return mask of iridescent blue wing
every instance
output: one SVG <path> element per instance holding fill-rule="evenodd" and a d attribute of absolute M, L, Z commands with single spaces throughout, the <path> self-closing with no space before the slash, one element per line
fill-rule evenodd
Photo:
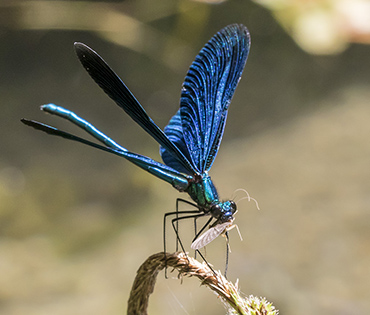
<path fill-rule="evenodd" d="M 96 52 L 86 45 L 81 43 L 75 43 L 75 50 L 80 61 L 86 70 L 93 79 L 116 104 L 120 107 L 137 123 L 147 132 L 163 147 L 171 153 L 179 164 L 182 169 L 186 170 L 186 174 L 194 174 L 195 170 L 188 160 L 184 156 L 180 150 L 175 146 L 161 129 L 156 125 L 130 91 L 118 76 Z"/>
<path fill-rule="evenodd" d="M 217 154 L 224 129 L 229 105 L 240 78 L 246 62 L 250 46 L 250 37 L 247 28 L 242 25 L 233 24 L 226 27 L 216 34 L 212 38 L 202 49 L 189 69 L 182 88 L 180 110 L 171 120 L 169 125 L 165 128 L 165 132 L 172 142 L 181 144 L 180 149 L 185 156 L 190 156 L 192 165 L 196 168 L 197 172 L 202 173 L 209 170 Z M 162 149 L 162 158 L 168 166 L 175 160 L 166 149 Z"/>
<path fill-rule="evenodd" d="M 180 113 L 180 109 L 171 119 L 168 125 L 165 127 L 164 132 L 189 161 L 192 161 L 184 139 L 183 135 L 181 118 Z M 195 172 L 189 173 L 169 151 L 162 146 L 160 148 L 160 152 L 163 162 L 167 165 L 185 174 L 194 175 Z"/>

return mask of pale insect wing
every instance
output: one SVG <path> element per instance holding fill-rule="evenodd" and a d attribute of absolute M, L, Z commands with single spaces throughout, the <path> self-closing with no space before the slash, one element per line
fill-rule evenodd
<path fill-rule="evenodd" d="M 198 250 L 202 248 L 207 245 L 224 232 L 226 228 L 230 226 L 232 224 L 229 222 L 224 222 L 226 223 L 218 224 L 211 228 L 198 237 L 191 245 L 191 249 Z"/>

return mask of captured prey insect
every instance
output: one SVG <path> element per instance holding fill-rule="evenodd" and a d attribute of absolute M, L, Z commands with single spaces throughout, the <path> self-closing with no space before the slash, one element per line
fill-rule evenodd
<path fill-rule="evenodd" d="M 192 218 L 196 224 L 197 217 L 210 216 L 207 222 L 196 234 L 191 247 L 197 251 L 209 243 L 222 233 L 226 233 L 232 227 L 237 207 L 233 200 L 220 201 L 217 191 L 208 173 L 217 154 L 224 130 L 229 105 L 242 74 L 250 48 L 250 37 L 247 28 L 242 25 L 234 24 L 226 27 L 212 37 L 199 53 L 189 69 L 182 87 L 180 104 L 180 108 L 162 131 L 147 114 L 141 105 L 118 76 L 96 52 L 84 44 L 76 42 L 74 45 L 78 58 L 91 77 L 104 91 L 107 95 L 160 144 L 160 152 L 164 165 L 148 157 L 131 152 L 118 144 L 88 122 L 67 109 L 51 104 L 41 106 L 42 110 L 70 121 L 87 132 L 103 145 L 82 138 L 36 121 L 23 119 L 22 122 L 44 132 L 88 145 L 125 158 L 148 172 L 169 183 L 179 191 L 188 193 L 194 203 L 178 198 L 177 203 L 181 201 L 194 206 L 196 210 L 186 211 L 167 212 L 164 217 L 164 226 L 168 216 L 176 216 L 171 222 L 183 252 L 185 250 L 178 233 L 178 221 Z M 210 230 L 203 231 L 211 224 Z"/>

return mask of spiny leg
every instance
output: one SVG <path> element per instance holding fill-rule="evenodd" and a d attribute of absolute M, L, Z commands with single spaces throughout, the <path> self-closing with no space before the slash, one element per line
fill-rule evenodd
<path fill-rule="evenodd" d="M 198 233 L 197 232 L 193 240 L 191 241 L 193 242 L 198 238 L 200 234 L 204 233 L 203 232 L 212 220 L 213 219 L 215 218 L 211 217 L 203 226 Z M 195 220 L 198 218 L 194 218 Z"/>
<path fill-rule="evenodd" d="M 188 211 L 178 211 L 165 213 L 163 223 L 163 244 L 165 256 L 165 264 L 167 267 L 166 260 L 166 225 L 167 217 L 172 215 L 176 215 L 177 218 L 179 218 L 178 215 L 184 214 L 182 215 L 190 214 L 199 214 L 199 210 L 190 210 Z M 178 243 L 180 240 L 180 246 L 181 244 L 182 249 L 186 256 L 186 253 L 183 247 L 180 239 L 178 233 L 178 231 L 173 227 L 175 231 L 176 235 L 176 251 L 178 251 Z M 167 278 L 167 268 L 165 268 L 165 278 Z M 189 204 L 193 205 L 195 205 L 185 200 L 183 201 Z"/>
<path fill-rule="evenodd" d="M 229 244 L 229 235 L 228 231 L 225 232 L 226 242 L 226 255 L 225 270 L 224 275 L 226 279 L 227 277 L 228 266 L 229 258 L 230 247 Z"/>
<path fill-rule="evenodd" d="M 201 257 L 203 260 L 211 270 L 216 277 L 217 277 L 217 275 L 213 268 L 211 266 L 201 252 L 197 249 L 196 252 L 198 252 L 198 253 Z"/>
<path fill-rule="evenodd" d="M 187 200 L 181 198 L 177 198 L 176 201 L 176 218 L 178 218 L 179 210 L 178 211 L 179 205 L 179 203 L 182 202 L 189 205 L 194 207 L 198 209 L 197 213 L 198 212 L 200 211 L 199 207 L 194 203 Z M 178 251 L 178 247 L 179 241 L 178 243 L 178 238 L 176 238 L 176 251 Z M 176 222 L 176 229 L 177 231 L 179 230 L 178 223 L 178 219 Z"/>
<path fill-rule="evenodd" d="M 197 233 L 197 218 L 194 218 L 194 234 L 196 237 Z M 195 260 L 197 257 L 197 251 L 195 251 L 194 256 Z"/>
<path fill-rule="evenodd" d="M 178 227 L 178 221 L 184 219 L 189 219 L 197 217 L 200 217 L 205 215 L 204 213 L 200 213 L 200 215 L 198 211 L 198 214 L 188 216 L 180 217 L 175 218 L 171 220 L 171 223 L 176 235 L 177 242 L 179 243 L 182 250 L 185 255 L 185 256 L 189 263 L 189 260 L 187 254 L 183 245 L 177 229 L 176 228 L 175 223 Z M 167 279 L 167 268 L 165 272 L 165 276 Z M 187 211 L 183 211 L 185 212 L 178 212 L 176 213 L 183 214 Z M 165 266 L 166 264 L 166 256 L 165 258 Z"/>
<path fill-rule="evenodd" d="M 199 232 L 196 232 L 196 234 L 192 242 L 193 243 L 203 232 L 210 223 L 214 218 L 212 217 L 207 220 L 207 221 L 200 230 Z M 213 269 L 208 262 L 202 253 L 197 249 L 196 251 L 195 249 L 195 258 L 196 256 L 197 252 L 206 263 L 208 267 L 212 270 L 212 272 L 216 275 L 215 271 Z M 198 217 L 195 217 L 194 220 L 195 222 Z"/>
<path fill-rule="evenodd" d="M 185 254 L 187 256 L 186 252 L 179 235 L 179 231 L 176 228 L 177 223 L 178 225 L 178 221 L 188 219 L 196 218 L 201 217 L 207 215 L 204 213 L 199 213 L 199 211 L 197 211 L 197 214 L 190 215 L 179 217 L 177 217 L 171 220 L 172 226 L 174 230 L 178 241 L 182 250 Z M 188 214 L 192 214 L 191 213 L 190 211 L 184 211 L 182 212 L 177 212 L 180 214 L 184 214 L 187 212 Z"/>
<path fill-rule="evenodd" d="M 192 215 L 176 218 L 172 219 L 172 223 L 173 229 L 174 229 L 179 242 L 182 249 L 185 254 L 185 255 L 187 259 L 187 255 L 183 246 L 180 238 L 178 232 L 175 228 L 175 222 L 180 220 L 194 218 L 195 220 L 200 217 L 207 215 L 209 215 L 205 213 L 201 213 L 196 215 Z M 216 272 L 214 270 L 211 266 L 206 259 L 199 250 L 196 250 L 203 260 L 211 270 L 215 276 L 217 276 Z M 201 234 L 211 221 L 212 220 L 215 218 L 211 217 L 197 234 L 193 240 L 193 241 Z M 178 213 L 182 213 L 184 212 L 180 212 Z"/>
<path fill-rule="evenodd" d="M 185 199 L 177 198 L 176 201 L 176 210 L 175 212 L 171 212 L 165 213 L 164 217 L 163 230 L 164 250 L 165 253 L 166 251 L 166 241 L 165 243 L 166 235 L 166 220 L 168 216 L 172 215 L 176 215 L 176 218 L 178 218 L 178 215 L 181 214 L 195 214 L 200 212 L 201 211 L 197 205 L 196 204 L 186 200 Z M 178 211 L 179 202 L 181 202 L 188 204 L 198 209 L 199 210 L 194 210 Z M 176 238 L 176 251 L 178 251 L 178 238 Z M 178 232 L 178 225 L 177 223 L 176 229 Z"/>
<path fill-rule="evenodd" d="M 193 240 L 192 239 L 192 243 L 194 242 L 205 229 L 209 224 L 212 221 L 213 217 L 211 217 L 203 226 L 199 232 L 197 232 L 196 223 L 196 219 L 198 218 L 194 218 L 195 232 L 195 236 Z M 195 259 L 197 254 L 197 249 L 195 252 Z M 202 257 L 203 259 L 203 256 Z"/>

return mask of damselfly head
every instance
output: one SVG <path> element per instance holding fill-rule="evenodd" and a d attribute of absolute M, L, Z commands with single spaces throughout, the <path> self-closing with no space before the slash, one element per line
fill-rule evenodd
<path fill-rule="evenodd" d="M 232 199 L 228 201 L 216 203 L 211 207 L 210 211 L 213 217 L 216 218 L 218 223 L 224 223 L 234 219 L 233 215 L 237 212 L 237 208 L 236 204 Z"/>

